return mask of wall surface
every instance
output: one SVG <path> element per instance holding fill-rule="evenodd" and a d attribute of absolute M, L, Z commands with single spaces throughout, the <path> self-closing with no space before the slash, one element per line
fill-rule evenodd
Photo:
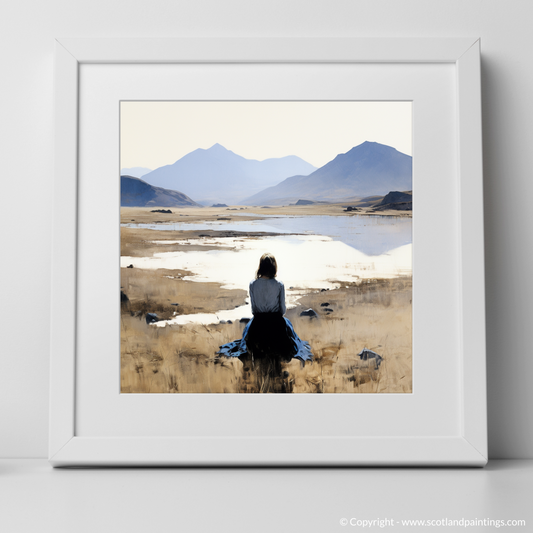
<path fill-rule="evenodd" d="M 53 54 L 55 37 L 127 37 L 230 36 L 383 37 L 481 37 L 482 53 L 483 122 L 487 319 L 489 438 L 490 458 L 533 458 L 533 388 L 529 386 L 533 368 L 529 338 L 533 289 L 528 276 L 533 256 L 529 236 L 533 227 L 531 163 L 531 147 L 533 143 L 533 63 L 532 3 L 527 0 L 273 0 L 268 2 L 253 0 L 198 0 L 135 2 L 115 0 L 46 0 L 6 0 L 1 4 L 0 29 L 2 80 L 0 87 L 0 161 L 2 200 L 0 215 L 3 230 L 0 292 L 2 335 L 0 382 L 0 457 L 43 457 L 47 455 L 51 222 L 53 170 Z"/>

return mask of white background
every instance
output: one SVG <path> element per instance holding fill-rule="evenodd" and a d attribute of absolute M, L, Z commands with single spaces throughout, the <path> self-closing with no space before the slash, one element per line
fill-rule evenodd
<path fill-rule="evenodd" d="M 489 458 L 533 458 L 532 389 L 533 361 L 530 338 L 532 289 L 530 281 L 531 259 L 530 233 L 533 225 L 530 203 L 533 191 L 531 172 L 533 70 L 532 63 L 533 35 L 530 28 L 533 6 L 528 0 L 368 0 L 304 0 L 230 0 L 223 2 L 207 0 L 132 2 L 113 0 L 47 0 L 6 1 L 1 4 L 0 29 L 2 76 L 0 106 L 0 161 L 2 200 L 0 215 L 3 229 L 0 296 L 2 333 L 0 379 L 0 457 L 45 457 L 47 453 L 51 215 L 53 168 L 53 37 L 294 36 L 481 37 L 484 130 L 485 202 L 489 436 Z"/>

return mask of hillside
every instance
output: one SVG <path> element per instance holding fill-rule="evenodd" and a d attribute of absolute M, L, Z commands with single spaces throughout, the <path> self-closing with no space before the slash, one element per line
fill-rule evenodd
<path fill-rule="evenodd" d="M 152 171 L 153 170 L 145 167 L 131 167 L 129 168 L 122 168 L 120 172 L 121 172 L 121 175 L 125 175 L 138 178 L 141 178 L 146 174 Z"/>
<path fill-rule="evenodd" d="M 353 148 L 345 154 L 339 154 L 331 161 L 308 176 L 298 175 L 292 176 L 275 186 L 267 188 L 259 193 L 245 199 L 242 203 L 246 205 L 254 205 L 277 204 L 281 201 L 296 201 L 302 197 L 312 200 L 321 200 L 334 201 L 351 197 L 382 196 L 394 190 L 410 190 L 412 186 L 412 158 L 389 146 L 367 141 Z"/>
<path fill-rule="evenodd" d="M 397 191 L 392 191 L 387 194 L 379 204 L 374 207 L 374 211 L 392 210 L 407 211 L 412 211 L 412 191 L 401 192 Z"/>
<path fill-rule="evenodd" d="M 200 205 L 186 195 L 178 191 L 165 189 L 160 187 L 155 187 L 138 178 L 127 176 L 121 176 L 121 206 L 126 207 L 141 207 L 150 206 L 167 207 L 190 206 L 198 206 Z"/>

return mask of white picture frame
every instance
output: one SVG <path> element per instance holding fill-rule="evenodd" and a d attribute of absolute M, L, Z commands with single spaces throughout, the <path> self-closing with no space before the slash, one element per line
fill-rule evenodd
<path fill-rule="evenodd" d="M 480 42 L 476 38 L 430 39 L 283 38 L 113 39 L 68 38 L 56 40 L 55 57 L 55 199 L 54 222 L 53 237 L 49 462 L 55 467 L 110 465 L 132 466 L 229 465 L 441 465 L 484 466 L 487 461 L 483 218 L 480 65 Z M 79 74 L 80 64 L 174 63 L 178 64 L 347 63 L 448 63 L 454 68 L 456 82 L 457 122 L 456 134 L 457 156 L 455 183 L 459 195 L 457 221 L 459 231 L 454 237 L 459 248 L 456 284 L 451 288 L 459 291 L 460 370 L 457 374 L 458 405 L 456 431 L 434 436 L 300 436 L 288 435 L 264 436 L 212 435 L 160 436 L 79 436 L 76 430 L 76 347 L 78 268 L 78 194 Z"/>

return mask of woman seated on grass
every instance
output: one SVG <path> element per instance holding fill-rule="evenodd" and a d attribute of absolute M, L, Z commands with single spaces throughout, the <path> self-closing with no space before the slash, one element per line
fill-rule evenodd
<path fill-rule="evenodd" d="M 244 330 L 242 338 L 221 346 L 218 354 L 230 357 L 241 357 L 251 356 L 255 359 L 271 359 L 281 361 L 289 361 L 293 358 L 297 358 L 303 361 L 312 360 L 312 355 L 309 344 L 298 337 L 290 321 L 282 315 L 286 312 L 284 284 L 276 279 L 277 265 L 275 257 L 271 254 L 265 253 L 260 259 L 255 281 L 250 282 L 249 289 L 253 317 Z"/>

